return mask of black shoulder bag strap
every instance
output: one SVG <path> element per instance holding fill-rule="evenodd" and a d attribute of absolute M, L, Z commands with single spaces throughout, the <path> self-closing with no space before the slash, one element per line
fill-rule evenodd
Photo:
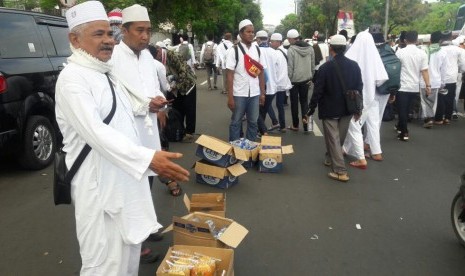
<path fill-rule="evenodd" d="M 71 181 L 76 173 L 91 150 L 91 147 L 87 144 L 86 144 L 67 173 L 65 179 L 66 183 L 71 183 Z M 103 121 L 104 123 L 108 125 L 112 119 L 114 115 L 116 108 L 116 97 L 114 89 L 110 79 L 108 75 L 108 73 L 105 74 L 108 80 L 111 90 L 113 98 L 112 108 L 110 112 L 107 116 Z"/>
<path fill-rule="evenodd" d="M 343 78 L 341 73 L 340 68 L 338 64 L 335 59 L 331 62 L 334 62 L 336 70 L 336 74 L 337 72 L 338 77 L 343 89 L 343 93 L 347 90 L 344 79 Z"/>
<path fill-rule="evenodd" d="M 284 56 L 286 60 L 287 62 L 288 60 L 288 58 L 286 54 L 283 50 L 278 48 L 278 49 Z"/>
<path fill-rule="evenodd" d="M 227 49 L 228 51 L 228 48 L 226 44 L 224 42 L 223 45 L 226 51 Z"/>

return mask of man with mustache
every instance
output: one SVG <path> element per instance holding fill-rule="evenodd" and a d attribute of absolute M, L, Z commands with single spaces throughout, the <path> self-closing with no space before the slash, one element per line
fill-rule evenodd
<path fill-rule="evenodd" d="M 152 171 L 162 176 L 179 181 L 188 181 L 189 172 L 170 160 L 181 158 L 182 154 L 159 151 L 142 146 L 134 116 L 135 112 L 148 114 L 150 100 L 143 97 L 112 75 L 110 61 L 114 45 L 111 29 L 103 5 L 97 1 L 87 1 L 68 10 L 66 16 L 70 30 L 69 37 L 73 54 L 68 60 L 68 64 L 61 73 L 56 84 L 56 118 L 63 136 L 63 150 L 67 153 L 66 160 L 69 169 L 86 143 L 92 148 L 71 182 L 71 197 L 75 208 L 76 228 L 82 262 L 80 275 L 137 275 L 142 241 L 162 227 L 157 221 L 147 178 Z M 111 121 L 103 120 L 110 115 Z"/>

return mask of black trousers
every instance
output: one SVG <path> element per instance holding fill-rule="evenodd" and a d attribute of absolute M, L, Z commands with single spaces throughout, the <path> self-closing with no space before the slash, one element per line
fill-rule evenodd
<path fill-rule="evenodd" d="M 172 106 L 181 114 L 181 119 L 185 122 L 185 126 L 186 134 L 191 134 L 195 133 L 196 123 L 196 85 L 188 95 L 182 95 L 178 93 L 178 95 L 173 102 Z"/>
<path fill-rule="evenodd" d="M 444 86 L 448 90 L 448 94 L 444 95 L 440 93 L 438 94 L 437 105 L 435 116 L 435 121 L 441 121 L 445 119 L 451 120 L 453 112 L 455 100 L 456 92 L 456 83 L 448 83 Z"/>
<path fill-rule="evenodd" d="M 308 93 L 309 87 L 308 82 L 302 82 L 300 83 L 293 83 L 293 87 L 290 91 L 290 100 L 292 120 L 292 126 L 295 127 L 299 127 L 299 113 L 298 106 L 300 101 L 300 103 L 302 119 L 308 109 Z"/>

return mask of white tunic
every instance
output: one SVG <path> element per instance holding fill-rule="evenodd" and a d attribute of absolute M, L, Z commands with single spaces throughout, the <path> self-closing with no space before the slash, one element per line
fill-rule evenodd
<path fill-rule="evenodd" d="M 263 56 L 266 61 L 267 66 L 266 71 L 265 69 L 267 79 L 266 80 L 266 94 L 269 95 L 273 95 L 277 92 L 277 88 L 276 81 L 278 76 L 277 65 L 278 59 L 277 61 L 278 56 L 277 55 L 282 53 L 277 53 L 273 48 L 269 47 L 260 47 L 261 55 L 264 55 Z"/>
<path fill-rule="evenodd" d="M 112 62 L 113 66 L 112 72 L 117 76 L 122 79 L 133 89 L 144 95 L 148 98 L 152 98 L 158 96 L 164 97 L 164 95 L 160 90 L 160 84 L 158 80 L 158 75 L 156 66 L 153 58 L 148 50 L 141 51 L 139 58 L 122 40 L 121 43 L 115 46 L 114 49 L 111 62 Z M 135 119 L 141 140 L 143 146 L 156 150 L 161 150 L 161 146 L 159 136 L 159 132 L 157 124 L 157 113 L 149 113 L 152 120 L 151 134 L 148 128 L 145 127 L 145 116 L 136 116 Z"/>
<path fill-rule="evenodd" d="M 139 244 L 161 227 L 157 220 L 147 178 L 150 163 L 156 151 L 141 146 L 130 104 L 124 93 L 116 89 L 116 111 L 109 125 L 104 124 L 103 120 L 111 110 L 113 99 L 110 87 L 105 74 L 70 62 L 62 71 L 56 84 L 56 118 L 63 136 L 64 151 L 67 152 L 66 162 L 69 169 L 86 143 L 90 145 L 92 149 L 72 181 L 72 199 L 75 206 L 76 227 L 83 267 L 94 267 L 102 263 L 107 258 L 107 239 L 105 231 L 104 214 L 108 214 L 118 227 L 122 238 L 126 244 Z"/>
<path fill-rule="evenodd" d="M 362 126 L 366 124 L 366 129 L 367 143 L 370 145 L 372 154 L 381 154 L 380 135 L 380 128 L 383 114 L 389 95 L 379 95 L 376 91 L 376 87 L 381 86 L 388 78 L 388 76 L 378 51 L 375 45 L 372 35 L 366 31 L 359 33 L 354 43 L 347 52 L 345 56 L 357 62 L 361 70 L 363 85 L 363 111 L 359 122 L 355 122 L 352 118 L 344 145 L 344 149 L 347 153 L 360 159 L 364 159 L 364 151 L 362 130 Z"/>

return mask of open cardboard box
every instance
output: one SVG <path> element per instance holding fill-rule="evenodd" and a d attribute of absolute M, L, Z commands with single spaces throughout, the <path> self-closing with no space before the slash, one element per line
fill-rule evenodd
<path fill-rule="evenodd" d="M 237 163 L 238 160 L 247 161 L 248 159 L 246 151 L 242 149 L 235 147 L 228 143 L 217 138 L 206 135 L 202 135 L 195 141 L 198 145 L 196 152 L 196 155 L 202 159 L 207 161 L 212 164 L 223 167 L 227 167 L 233 164 Z"/>
<path fill-rule="evenodd" d="M 200 212 L 195 212 L 182 217 L 173 216 L 173 224 L 166 228 L 163 233 L 173 231 L 173 245 L 184 245 L 203 246 L 219 248 L 236 248 L 242 241 L 249 232 L 246 228 L 233 220 Z M 209 225 L 205 221 L 212 220 L 216 230 L 226 228 L 222 235 L 216 239 L 210 229 Z"/>
<path fill-rule="evenodd" d="M 192 194 L 190 200 L 186 193 L 184 196 L 184 202 L 187 209 L 189 213 L 196 212 L 201 212 L 210 214 L 222 217 L 225 217 L 226 207 L 226 195 L 222 193 L 203 193 L 199 194 Z"/>
<path fill-rule="evenodd" d="M 230 166 L 226 168 L 213 165 L 208 163 L 203 160 L 195 162 L 196 182 L 198 183 L 210 185 L 214 187 L 223 189 L 228 188 L 238 183 L 239 179 L 237 177 L 247 172 L 244 167 L 240 164 L 235 164 Z"/>
<path fill-rule="evenodd" d="M 281 143 L 281 137 L 271 136 L 262 136 L 262 138 L 259 153 L 259 172 L 279 172 L 282 170 L 283 162 L 283 154 L 290 154 L 294 152 L 292 145 L 282 146 Z"/>
<path fill-rule="evenodd" d="M 210 247 L 194 246 L 179 245 L 175 245 L 169 248 L 167 253 L 165 257 L 158 268 L 156 272 L 156 276 L 166 276 L 171 275 L 165 272 L 169 267 L 166 261 L 170 260 L 172 250 L 179 251 L 190 254 L 198 253 L 221 260 L 222 261 L 216 262 L 217 272 L 218 273 L 214 275 L 225 276 L 234 276 L 234 251 L 231 249 L 214 248 Z M 222 274 L 224 270 L 226 273 Z"/>

